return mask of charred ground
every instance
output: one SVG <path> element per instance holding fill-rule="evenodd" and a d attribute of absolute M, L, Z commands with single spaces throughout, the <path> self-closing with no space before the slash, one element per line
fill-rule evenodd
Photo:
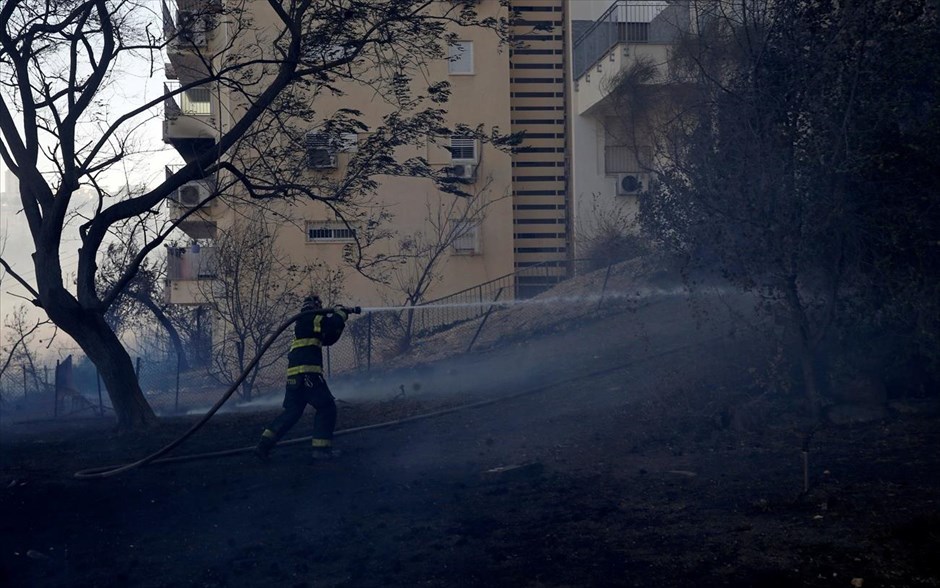
<path fill-rule="evenodd" d="M 507 309 L 490 319 L 473 354 L 456 353 L 459 332 L 444 333 L 424 344 L 394 372 L 332 386 L 341 401 L 340 430 L 504 396 L 513 398 L 432 418 L 337 437 L 343 458 L 329 464 L 310 464 L 304 444 L 282 448 L 267 465 L 258 464 L 247 455 L 149 467 L 104 481 L 73 479 L 75 470 L 139 458 L 188 429 L 194 418 L 168 419 L 158 431 L 116 437 L 106 423 L 88 421 L 51 425 L 12 425 L 3 430 L 0 506 L 0 584 L 14 586 L 457 586 L 481 584 L 523 586 L 940 586 L 940 433 L 937 394 L 891 398 L 816 431 L 810 443 L 809 492 L 804 493 L 801 451 L 804 432 L 798 394 L 768 387 L 765 371 L 772 348 L 747 315 L 748 299 L 716 287 L 689 300 L 666 273 L 647 272 L 639 283 L 631 267 L 612 277 L 601 301 L 600 276 L 550 293 L 557 302 Z M 219 415 L 176 453 L 195 453 L 251 445 L 271 411 Z M 309 419 L 293 430 L 298 437 L 308 433 Z"/>

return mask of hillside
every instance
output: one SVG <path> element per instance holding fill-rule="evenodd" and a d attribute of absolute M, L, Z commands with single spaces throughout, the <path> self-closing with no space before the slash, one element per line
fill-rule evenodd
<path fill-rule="evenodd" d="M 332 463 L 309 463 L 303 443 L 281 448 L 269 464 L 258 464 L 248 455 L 153 466 L 103 480 L 74 480 L 75 470 L 138 458 L 186 430 L 193 418 L 169 419 L 159 431 L 115 437 L 101 422 L 72 423 L 69 427 L 3 431 L 0 489 L 0 584 L 14 586 L 417 586 L 940 586 L 940 505 L 940 431 L 936 398 L 892 398 L 875 417 L 818 429 L 808 446 L 806 478 L 802 467 L 804 430 L 797 391 L 778 390 L 767 373 L 772 350 L 747 299 L 712 281 L 689 298 L 673 274 L 651 262 L 634 262 L 568 282 L 534 301 L 501 309 L 489 318 L 469 354 L 465 351 L 478 326 L 469 324 L 426 341 L 388 373 L 333 382 L 334 392 L 341 401 L 340 430 L 468 404 L 467 408 L 429 418 L 337 436 L 344 456 Z M 176 453 L 186 454 L 249 446 L 273 412 L 220 414 Z M 309 433 L 310 414 L 293 431 L 298 437 Z"/>

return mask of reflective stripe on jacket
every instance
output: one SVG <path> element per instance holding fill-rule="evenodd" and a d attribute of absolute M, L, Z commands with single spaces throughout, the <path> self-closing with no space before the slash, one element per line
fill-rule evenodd
<path fill-rule="evenodd" d="M 323 373 L 322 345 L 325 340 L 328 344 L 335 341 L 342 332 L 345 324 L 346 313 L 338 309 L 334 311 L 330 311 L 325 314 L 315 314 L 311 316 L 302 317 L 294 324 L 294 337 L 289 351 L 287 377 L 307 373 Z"/>

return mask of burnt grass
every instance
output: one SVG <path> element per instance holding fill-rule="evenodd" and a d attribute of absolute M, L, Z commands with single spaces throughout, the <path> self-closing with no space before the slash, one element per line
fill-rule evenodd
<path fill-rule="evenodd" d="M 808 491 L 804 491 L 799 395 L 760 385 L 764 354 L 760 339 L 732 333 L 715 339 L 696 327 L 670 334 L 670 325 L 689 324 L 678 303 L 622 308 L 557 321 L 527 339 L 505 318 L 508 332 L 495 331 L 461 366 L 418 362 L 387 376 L 387 395 L 343 398 L 339 381 L 340 431 L 487 399 L 511 398 L 426 419 L 337 436 L 343 455 L 331 462 L 310 462 L 305 443 L 279 448 L 268 463 L 257 463 L 250 454 L 149 466 L 104 480 L 74 479 L 76 470 L 137 460 L 188 430 L 196 417 L 167 418 L 155 430 L 118 434 L 102 419 L 4 425 L 0 454 L 0 586 L 865 586 L 939 586 L 940 578 L 940 414 L 937 395 L 889 399 L 875 418 L 818 428 L 809 445 Z M 274 410 L 219 414 L 173 455 L 190 454 L 251 446 Z M 527 373 L 524 382 L 494 378 L 475 386 L 467 374 L 514 369 Z M 310 413 L 291 433 L 309 435 Z"/>

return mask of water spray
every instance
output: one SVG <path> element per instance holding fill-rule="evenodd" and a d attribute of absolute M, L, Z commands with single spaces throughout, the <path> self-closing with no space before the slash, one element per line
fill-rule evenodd
<path fill-rule="evenodd" d="M 366 313 L 391 312 L 400 312 L 410 310 L 428 310 L 487 307 L 492 306 L 500 307 L 531 306 L 559 304 L 590 304 L 603 301 L 608 302 L 612 300 L 635 300 L 652 296 L 672 296 L 687 295 L 688 289 L 676 287 L 667 289 L 657 288 L 640 288 L 631 292 L 609 292 L 589 295 L 569 296 L 507 300 L 497 300 L 451 303 L 434 303 L 400 306 L 362 307 L 361 312 Z"/>

